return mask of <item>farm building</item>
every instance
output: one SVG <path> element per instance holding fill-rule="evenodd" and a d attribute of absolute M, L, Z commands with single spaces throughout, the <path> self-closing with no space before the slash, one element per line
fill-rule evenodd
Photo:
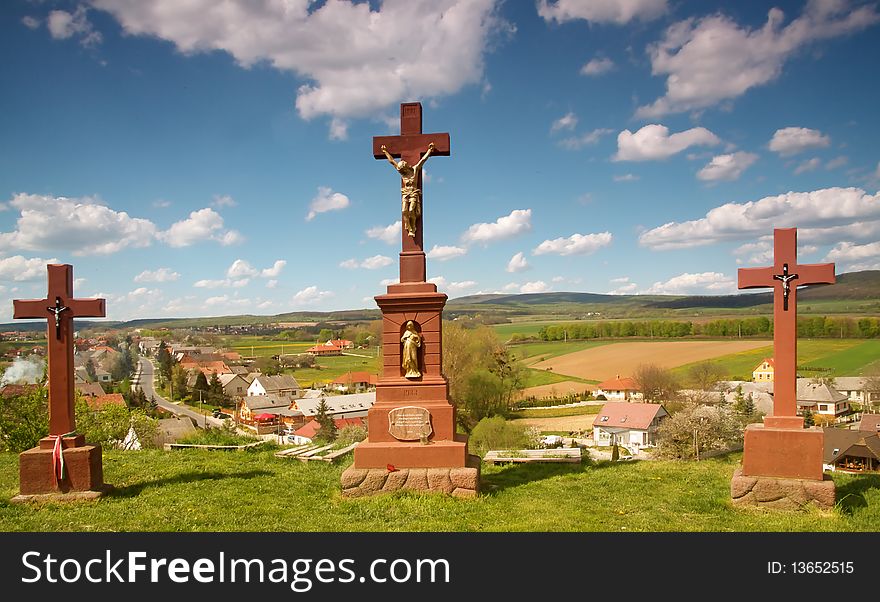
<path fill-rule="evenodd" d="M 661 422 L 669 414 L 661 404 L 640 403 L 636 404 L 625 402 L 607 402 L 602 408 L 593 421 L 593 434 L 594 444 L 598 446 L 610 446 L 615 442 L 636 451 L 643 447 L 656 445 L 656 438 L 657 430 Z"/>
<path fill-rule="evenodd" d="M 315 356 L 329 356 L 342 355 L 342 348 L 332 343 L 332 341 L 328 341 L 325 343 L 316 345 L 306 350 L 306 353 Z"/>
<path fill-rule="evenodd" d="M 617 374 L 615 378 L 606 380 L 597 385 L 596 395 L 602 395 L 609 401 L 621 401 L 640 400 L 644 396 L 638 391 L 638 386 L 633 379 L 628 377 L 622 378 Z"/>
<path fill-rule="evenodd" d="M 774 358 L 764 358 L 758 366 L 752 372 L 754 382 L 773 382 L 774 378 Z"/>
<path fill-rule="evenodd" d="M 375 388 L 378 381 L 378 375 L 363 371 L 357 371 L 355 372 L 348 372 L 332 381 L 331 387 L 341 391 L 354 389 L 357 390 L 365 390 Z"/>

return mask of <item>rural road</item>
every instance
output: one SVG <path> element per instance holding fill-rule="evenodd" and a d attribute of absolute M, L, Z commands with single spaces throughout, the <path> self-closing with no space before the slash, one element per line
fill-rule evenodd
<path fill-rule="evenodd" d="M 156 392 L 154 384 L 155 372 L 153 364 L 148 360 L 142 357 L 139 360 L 139 368 L 136 377 L 134 386 L 140 387 L 148 399 L 151 397 L 155 399 L 158 406 L 171 412 L 176 415 L 184 415 L 192 418 L 197 426 L 204 428 L 205 425 L 217 428 L 223 426 L 223 421 L 209 416 L 204 416 L 193 410 L 185 406 L 170 402 L 162 397 Z"/>

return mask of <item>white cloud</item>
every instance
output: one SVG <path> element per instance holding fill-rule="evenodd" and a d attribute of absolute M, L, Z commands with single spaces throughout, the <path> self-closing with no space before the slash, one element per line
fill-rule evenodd
<path fill-rule="evenodd" d="M 872 270 L 876 270 L 880 269 L 880 242 L 876 242 L 860 245 L 849 242 L 843 242 L 838 244 L 828 252 L 823 261 L 828 261 L 840 264 L 841 270 L 851 271 Z"/>
<path fill-rule="evenodd" d="M 566 238 L 561 237 L 553 240 L 545 240 L 533 250 L 533 255 L 552 254 L 557 254 L 565 256 L 590 254 L 603 247 L 609 245 L 612 241 L 612 233 L 606 232 L 591 234 L 574 234 Z"/>
<path fill-rule="evenodd" d="M 237 202 L 229 195 L 215 195 L 211 204 L 215 207 L 233 207 L 237 206 Z"/>
<path fill-rule="evenodd" d="M 0 249 L 11 249 L 32 251 L 51 250 L 63 250 L 78 256 L 114 253 L 128 247 L 145 247 L 150 245 L 157 236 L 157 226 L 148 220 L 130 217 L 127 213 L 114 211 L 93 198 L 73 198 L 26 194 L 15 194 L 9 204 L 20 211 L 14 231 L 0 233 Z"/>
<path fill-rule="evenodd" d="M 596 76 L 601 75 L 610 71 L 615 67 L 614 62 L 606 57 L 600 57 L 589 60 L 581 69 L 579 74 L 589 76 Z"/>
<path fill-rule="evenodd" d="M 230 278 L 215 280 L 206 279 L 195 282 L 193 286 L 197 288 L 242 288 L 246 286 L 250 283 L 250 278 L 244 278 L 236 279 Z"/>
<path fill-rule="evenodd" d="M 348 269 L 356 269 L 360 268 L 372 270 L 381 268 L 392 264 L 393 260 L 386 256 L 376 255 L 360 261 L 356 259 L 349 259 L 344 261 L 339 264 L 342 267 Z"/>
<path fill-rule="evenodd" d="M 796 175 L 814 170 L 821 166 L 822 161 L 818 157 L 814 157 L 801 163 L 795 168 L 794 173 Z"/>
<path fill-rule="evenodd" d="M 310 206 L 310 210 L 305 221 L 310 221 L 315 218 L 318 214 L 330 211 L 346 209 L 350 203 L 349 199 L 346 195 L 335 192 L 329 187 L 319 187 L 317 196 L 312 199 Z"/>
<path fill-rule="evenodd" d="M 830 137 L 812 129 L 799 127 L 787 127 L 776 131 L 768 144 L 770 150 L 778 153 L 782 156 L 788 156 L 802 152 L 809 149 L 826 147 L 830 145 Z"/>
<path fill-rule="evenodd" d="M 818 243 L 856 237 L 861 238 L 877 235 L 880 230 L 880 193 L 870 195 L 857 188 L 835 188 L 805 192 L 790 192 L 743 203 L 728 203 L 710 210 L 704 218 L 680 223 L 670 222 L 642 233 L 639 238 L 640 245 L 659 250 L 693 247 L 727 241 L 745 240 L 759 237 L 772 232 L 774 228 L 798 227 L 800 240 Z"/>
<path fill-rule="evenodd" d="M 736 283 L 733 278 L 717 272 L 705 272 L 701 273 L 683 273 L 664 282 L 656 282 L 649 288 L 642 293 L 644 294 L 677 295 L 700 294 L 733 294 L 737 289 Z"/>
<path fill-rule="evenodd" d="M 640 177 L 634 174 L 629 173 L 621 176 L 615 175 L 611 178 L 616 182 L 621 182 L 636 181 L 640 179 Z"/>
<path fill-rule="evenodd" d="M 296 306 L 305 306 L 314 305 L 318 303 L 334 296 L 334 293 L 329 291 L 320 291 L 317 286 L 310 286 L 297 292 L 292 299 L 292 303 Z"/>
<path fill-rule="evenodd" d="M 76 36 L 80 36 L 80 44 L 86 47 L 92 47 L 102 42 L 102 36 L 100 32 L 95 31 L 87 16 L 88 8 L 81 4 L 73 13 L 61 10 L 53 10 L 48 14 L 47 25 L 51 36 L 55 39 L 66 39 Z"/>
<path fill-rule="evenodd" d="M 692 146 L 701 145 L 713 146 L 720 143 L 720 139 L 710 131 L 702 127 L 698 127 L 670 135 L 668 127 L 658 124 L 648 124 L 633 134 L 630 130 L 624 130 L 618 134 L 618 152 L 613 156 L 613 161 L 640 161 L 665 159 Z"/>
<path fill-rule="evenodd" d="M 13 281 L 20 282 L 24 281 L 45 280 L 48 274 L 46 264 L 59 263 L 56 258 L 49 259 L 33 258 L 28 259 L 20 255 L 16 255 L 10 257 L 0 258 L 0 281 Z"/>
<path fill-rule="evenodd" d="M 380 285 L 383 286 L 388 286 L 394 284 L 398 284 L 399 282 L 399 278 L 387 278 L 389 279 L 384 279 L 380 281 Z M 428 282 L 432 282 L 434 280 L 429 278 Z"/>
<path fill-rule="evenodd" d="M 561 23 L 572 20 L 581 19 L 596 23 L 612 23 L 623 25 L 634 19 L 646 21 L 659 17 L 667 11 L 667 0 L 555 0 L 538 0 L 538 14 L 547 21 L 555 21 Z"/>
<path fill-rule="evenodd" d="M 514 273 L 526 270 L 530 267 L 523 253 L 524 252 L 518 252 L 511 258 L 507 266 L 506 271 L 510 273 Z"/>
<path fill-rule="evenodd" d="M 260 271 L 260 276 L 264 278 L 275 278 L 280 275 L 281 272 L 286 265 L 287 261 L 285 260 L 276 260 L 271 268 L 266 268 Z"/>
<path fill-rule="evenodd" d="M 158 237 L 172 247 L 176 248 L 190 246 L 197 243 L 210 240 L 219 242 L 225 246 L 242 241 L 242 237 L 237 231 L 224 229 L 224 220 L 217 212 L 210 208 L 204 208 L 197 211 L 191 212 L 188 218 L 174 223 L 168 230 L 158 234 Z"/>
<path fill-rule="evenodd" d="M 513 237 L 517 235 L 531 230 L 531 209 L 519 210 L 514 210 L 507 216 L 500 217 L 493 223 L 479 223 L 471 225 L 462 236 L 462 240 L 466 243 L 488 243 Z"/>
<path fill-rule="evenodd" d="M 579 150 L 585 146 L 597 144 L 603 135 L 604 136 L 613 132 L 614 131 L 606 128 L 598 128 L 582 135 L 565 138 L 559 141 L 560 146 L 570 150 Z"/>
<path fill-rule="evenodd" d="M 757 161 L 758 155 L 751 153 L 741 151 L 735 153 L 719 155 L 712 158 L 712 160 L 697 173 L 698 179 L 706 181 L 735 180 L 739 178 L 744 170 Z"/>
<path fill-rule="evenodd" d="M 40 19 L 30 16 L 26 16 L 21 19 L 23 24 L 30 29 L 34 30 L 40 27 L 41 23 Z"/>
<path fill-rule="evenodd" d="M 851 10 L 849 0 L 810 0 L 800 16 L 783 27 L 784 13 L 776 7 L 769 11 L 766 23 L 759 29 L 740 28 L 732 19 L 719 13 L 700 19 L 691 18 L 674 24 L 667 29 L 663 39 L 649 47 L 653 75 L 666 76 L 666 93 L 651 104 L 638 108 L 636 116 L 642 118 L 655 118 L 665 114 L 703 109 L 725 100 L 737 98 L 753 87 L 768 83 L 779 76 L 786 60 L 802 48 L 816 41 L 840 36 L 861 30 L 877 22 L 880 17 L 873 5 L 863 5 Z"/>
<path fill-rule="evenodd" d="M 572 111 L 562 117 L 554 121 L 551 127 L 551 133 L 563 130 L 573 130 L 576 126 L 578 122 L 578 118 Z"/>
<path fill-rule="evenodd" d="M 450 283 L 444 288 L 451 293 L 459 293 L 471 288 L 475 287 L 477 283 L 475 281 L 467 280 L 468 281 L 452 282 Z"/>
<path fill-rule="evenodd" d="M 376 226 L 365 231 L 366 235 L 370 238 L 380 240 L 388 244 L 396 244 L 400 239 L 402 222 L 399 220 L 392 224 L 385 226 Z"/>
<path fill-rule="evenodd" d="M 183 55 L 220 50 L 231 54 L 242 68 L 265 64 L 308 81 L 297 89 L 296 106 L 299 115 L 306 120 L 325 115 L 330 117 L 333 136 L 339 137 L 345 134 L 345 119 L 374 115 L 400 102 L 414 98 L 433 99 L 456 93 L 465 86 L 483 82 L 484 57 L 495 34 L 511 28 L 498 17 L 496 0 L 418 0 L 372 3 L 343 0 L 320 3 L 302 1 L 230 2 L 218 3 L 214 0 L 91 0 L 92 6 L 112 13 L 128 35 L 154 36 L 173 43 Z"/>
<path fill-rule="evenodd" d="M 171 206 L 171 202 L 166 200 L 160 199 L 153 202 L 152 205 L 155 208 L 166 208 Z"/>
<path fill-rule="evenodd" d="M 426 257 L 430 259 L 435 259 L 439 261 L 445 261 L 465 255 L 468 252 L 466 248 L 455 246 L 440 246 L 436 245 L 427 253 Z"/>
<path fill-rule="evenodd" d="M 259 271 L 246 261 L 241 259 L 236 259 L 227 270 L 227 277 L 232 278 L 250 278 L 259 274 Z"/>
<path fill-rule="evenodd" d="M 638 288 L 637 283 L 631 281 L 629 277 L 620 277 L 609 280 L 613 284 L 618 284 L 619 286 L 614 289 L 607 292 L 607 294 L 618 295 L 624 295 L 635 294 Z"/>
<path fill-rule="evenodd" d="M 180 274 L 167 267 L 163 267 L 154 271 L 146 270 L 134 277 L 134 282 L 167 282 L 176 281 L 180 278 Z"/>
<path fill-rule="evenodd" d="M 548 291 L 551 287 L 544 282 L 539 280 L 540 281 L 528 282 L 519 287 L 520 292 L 525 294 L 534 293 L 540 293 Z"/>
<path fill-rule="evenodd" d="M 272 279 L 266 282 L 266 288 L 272 289 L 277 288 L 278 283 L 279 281 L 275 279 Z"/>
<path fill-rule="evenodd" d="M 836 169 L 845 165 L 848 163 L 848 157 L 844 156 L 839 156 L 831 160 L 826 163 L 825 168 L 828 170 Z"/>

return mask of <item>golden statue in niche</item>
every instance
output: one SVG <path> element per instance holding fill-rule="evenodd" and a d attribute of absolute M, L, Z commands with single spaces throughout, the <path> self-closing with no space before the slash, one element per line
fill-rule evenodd
<path fill-rule="evenodd" d="M 401 356 L 402 360 L 401 365 L 405 372 L 404 376 L 407 378 L 417 378 L 422 375 L 420 370 L 418 356 L 418 350 L 421 346 L 422 342 L 422 335 L 416 331 L 414 322 L 410 320 L 406 324 L 406 328 L 401 338 L 401 342 L 403 347 Z"/>
<path fill-rule="evenodd" d="M 380 149 L 399 173 L 402 180 L 402 202 L 403 224 L 409 236 L 415 237 L 417 220 L 421 212 L 421 191 L 417 184 L 418 176 L 422 166 L 435 149 L 435 144 L 431 142 L 426 152 L 415 165 L 411 167 L 403 158 L 397 163 L 383 144 Z"/>

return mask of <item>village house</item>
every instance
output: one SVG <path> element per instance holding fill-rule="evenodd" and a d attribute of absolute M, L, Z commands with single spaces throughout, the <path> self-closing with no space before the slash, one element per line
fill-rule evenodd
<path fill-rule="evenodd" d="M 218 376 L 225 395 L 231 398 L 237 398 L 247 396 L 247 391 L 251 383 L 244 379 L 241 375 L 233 373 L 228 374 L 223 374 Z"/>
<path fill-rule="evenodd" d="M 328 343 L 333 345 L 341 349 L 350 349 L 354 348 L 354 342 L 349 340 L 343 339 L 333 339 L 328 341 Z"/>
<path fill-rule="evenodd" d="M 880 470 L 880 437 L 877 432 L 870 432 L 862 430 L 853 430 L 829 427 L 823 429 L 824 439 L 823 466 L 825 470 L 861 473 L 866 472 L 875 472 Z"/>
<path fill-rule="evenodd" d="M 873 433 L 880 433 L 880 414 L 862 414 L 858 426 L 858 430 Z"/>
<path fill-rule="evenodd" d="M 836 418 L 848 412 L 850 408 L 848 399 L 846 395 L 838 391 L 827 383 L 823 382 L 815 382 L 810 379 L 797 379 L 797 410 L 799 415 L 803 415 L 808 410 L 814 414 Z"/>
<path fill-rule="evenodd" d="M 336 345 L 330 339 L 326 343 L 318 344 L 306 350 L 306 353 L 315 356 L 335 356 L 342 355 L 343 348 Z"/>
<path fill-rule="evenodd" d="M 101 411 L 111 406 L 123 407 L 127 407 L 127 405 L 122 394 L 118 393 L 113 393 L 109 394 L 103 394 L 95 396 L 84 396 L 83 398 L 91 410 L 97 411 Z"/>
<path fill-rule="evenodd" d="M 840 392 L 846 395 L 850 402 L 862 404 L 880 403 L 880 391 L 874 392 L 866 390 L 868 382 L 868 379 L 864 377 L 835 377 L 833 384 L 834 388 Z"/>
<path fill-rule="evenodd" d="M 84 396 L 89 396 L 96 397 L 104 395 L 105 393 L 101 385 L 96 382 L 77 382 L 75 385 L 75 390 L 80 392 Z"/>
<path fill-rule="evenodd" d="M 640 400 L 644 398 L 639 391 L 638 386 L 634 380 L 628 377 L 622 378 L 617 374 L 615 378 L 606 380 L 597 385 L 596 395 L 603 395 L 607 401 L 621 401 Z"/>
<path fill-rule="evenodd" d="M 752 372 L 754 382 L 773 382 L 774 378 L 774 358 L 764 358 Z"/>
<path fill-rule="evenodd" d="M 330 388 L 340 391 L 366 391 L 375 388 L 378 381 L 378 375 L 363 371 L 357 371 L 355 372 L 349 372 L 337 378 L 330 383 Z"/>
<path fill-rule="evenodd" d="M 376 392 L 368 392 L 345 395 L 333 395 L 321 397 L 303 397 L 294 401 L 291 407 L 301 412 L 306 419 L 314 417 L 317 413 L 317 408 L 323 398 L 327 407 L 327 413 L 337 418 L 365 417 L 375 402 Z"/>
<path fill-rule="evenodd" d="M 302 396 L 302 388 L 293 376 L 285 375 L 269 376 L 262 374 L 258 374 L 249 385 L 247 391 L 247 396 L 263 396 L 269 394 L 274 394 L 280 397 L 290 400 Z"/>
<path fill-rule="evenodd" d="M 602 408 L 593 421 L 593 438 L 595 446 L 611 446 L 615 441 L 620 445 L 625 446 L 636 452 L 642 448 L 656 445 L 658 426 L 669 414 L 662 405 L 647 403 L 607 402 Z"/>

